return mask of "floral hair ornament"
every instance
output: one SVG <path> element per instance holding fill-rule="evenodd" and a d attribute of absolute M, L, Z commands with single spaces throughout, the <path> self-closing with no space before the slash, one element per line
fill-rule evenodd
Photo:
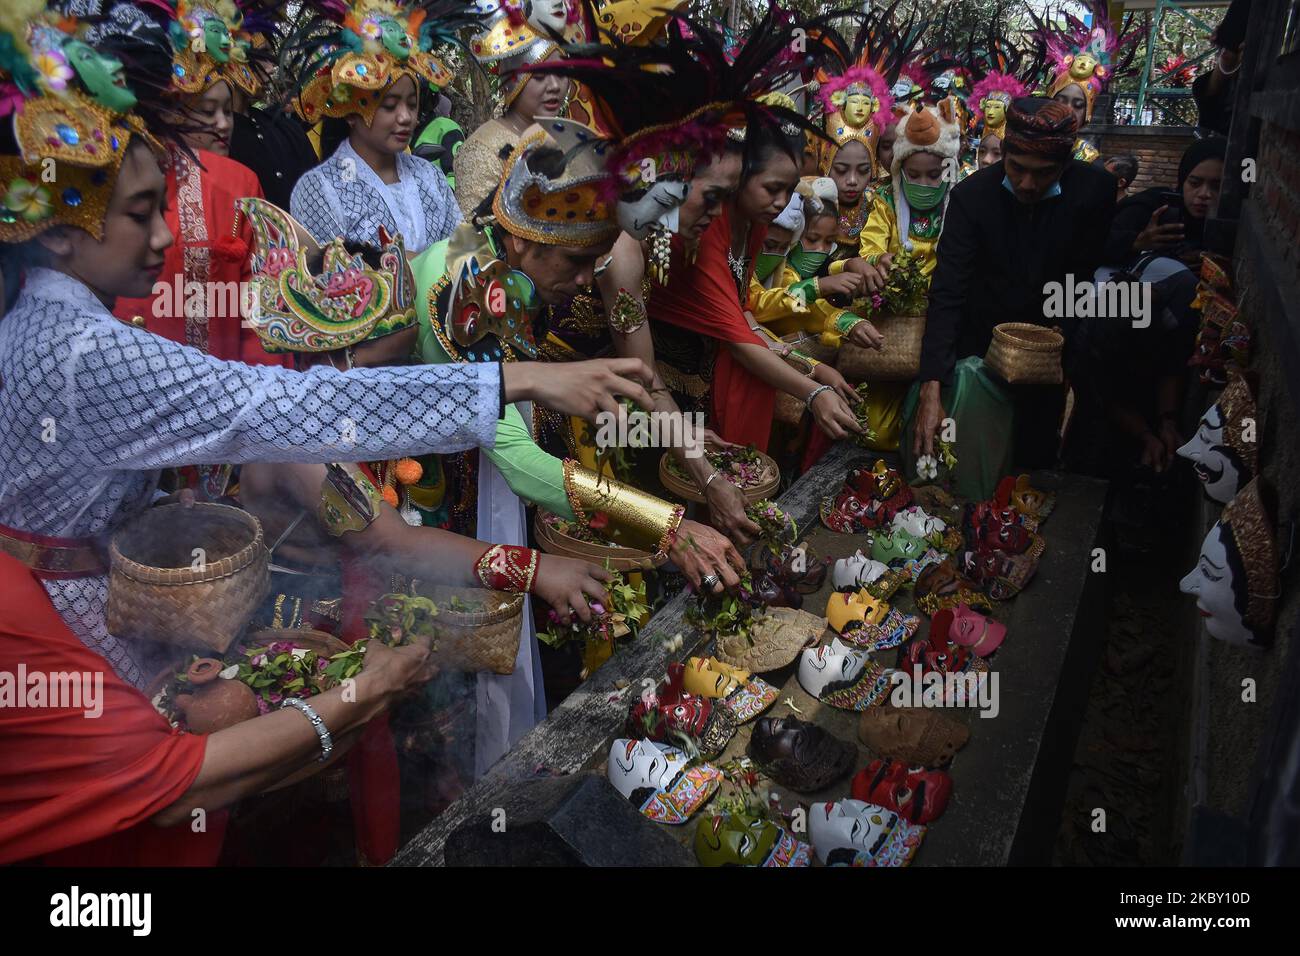
<path fill-rule="evenodd" d="M 438 43 L 459 44 L 457 31 L 478 22 L 474 9 L 463 0 L 414 0 L 405 4 L 386 0 L 315 0 L 310 16 L 302 17 L 282 46 L 281 64 L 297 94 L 292 102 L 296 112 L 306 122 L 358 114 L 368 126 L 388 89 L 403 76 L 411 76 L 418 91 L 423 81 L 441 89 L 454 78 L 450 70 L 430 52 Z"/>
<path fill-rule="evenodd" d="M 133 136 L 142 138 L 161 162 L 167 158 L 163 145 L 148 131 L 151 125 L 133 111 L 137 98 L 125 83 L 121 61 L 91 46 L 109 35 L 108 23 L 121 24 L 116 8 L 84 23 L 67 16 L 56 19 L 41 4 L 23 0 L 0 13 L 0 89 L 13 116 L 13 129 L 19 155 L 0 156 L 0 242 L 23 242 L 57 225 L 76 226 L 98 240 L 103 238 L 103 222 L 121 165 Z M 168 132 L 166 123 L 158 119 L 159 132 Z"/>
<path fill-rule="evenodd" d="M 1051 71 L 1045 96 L 1052 98 L 1071 85 L 1080 86 L 1086 102 L 1085 120 L 1090 122 L 1097 95 L 1103 92 L 1111 81 L 1130 72 L 1139 41 L 1144 32 L 1131 14 L 1125 16 L 1118 33 L 1111 27 L 1106 0 L 1089 0 L 1091 26 L 1065 11 L 1058 14 L 1062 22 L 1041 20 L 1031 8 L 1029 13 L 1035 24 L 1034 37 L 1045 46 Z"/>
<path fill-rule="evenodd" d="M 410 327 L 416 321 L 413 278 L 400 236 L 380 235 L 381 249 L 378 268 L 370 266 L 361 255 L 348 252 L 341 238 L 333 239 L 321 249 L 301 225 L 283 210 L 260 198 L 239 199 L 238 212 L 248 218 L 254 237 L 251 256 L 255 302 L 248 320 L 268 352 L 322 352 L 345 348 Z"/>

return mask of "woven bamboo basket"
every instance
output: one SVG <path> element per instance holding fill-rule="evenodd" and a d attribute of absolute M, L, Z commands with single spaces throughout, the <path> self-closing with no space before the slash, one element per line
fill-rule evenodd
<path fill-rule="evenodd" d="M 987 366 L 1012 385 L 1042 385 L 1059 384 L 1063 381 L 1062 358 L 1064 338 L 1059 329 L 1042 327 L 1028 323 L 1002 323 L 994 328 L 992 339 L 984 360 Z"/>
<path fill-rule="evenodd" d="M 437 645 L 432 657 L 440 669 L 470 673 L 491 672 L 504 675 L 513 673 L 519 649 L 523 619 L 524 595 L 483 589 L 460 588 L 416 582 L 416 591 L 437 603 L 438 613 L 435 620 Z M 456 611 L 451 608 L 450 601 L 454 597 L 466 602 L 483 604 L 485 610 L 477 612 Z"/>
<path fill-rule="evenodd" d="M 106 627 L 114 636 L 224 653 L 244 630 L 269 587 L 269 553 L 264 544 L 260 522 L 249 513 L 230 506 L 198 502 L 191 506 L 172 504 L 149 509 L 112 537 Z"/>
<path fill-rule="evenodd" d="M 804 333 L 793 333 L 782 337 L 782 341 L 791 345 L 802 354 L 815 360 L 833 365 L 836 360 L 837 349 L 823 344 L 817 336 L 809 336 Z M 785 424 L 798 425 L 806 411 L 804 400 L 777 389 L 774 411 L 774 420 Z"/>
<path fill-rule="evenodd" d="M 667 467 L 671 452 L 666 452 L 660 460 L 659 469 L 660 481 L 669 492 L 684 500 L 699 503 L 706 503 L 706 497 L 693 480 L 680 478 Z M 746 502 L 750 503 L 768 498 L 776 491 L 780 482 L 780 473 L 776 462 L 764 453 L 758 452 L 764 466 L 765 478 L 756 486 L 741 489 Z"/>
<path fill-rule="evenodd" d="M 663 565 L 667 559 L 666 555 L 656 557 L 647 551 L 615 545 L 604 545 L 582 540 L 566 533 L 546 522 L 545 517 L 550 514 L 539 507 L 534 522 L 534 530 L 537 541 L 542 550 L 549 554 L 583 560 L 604 567 L 607 562 L 612 569 L 624 572 L 654 568 Z"/>
<path fill-rule="evenodd" d="M 884 339 L 883 347 L 879 350 L 859 347 L 846 341 L 839 347 L 836 367 L 846 380 L 855 385 L 865 381 L 911 381 L 919 372 L 926 318 L 924 314 L 880 316 L 871 320 Z"/>

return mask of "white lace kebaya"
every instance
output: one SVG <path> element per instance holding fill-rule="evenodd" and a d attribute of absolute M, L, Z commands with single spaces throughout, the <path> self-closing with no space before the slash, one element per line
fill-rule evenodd
<path fill-rule="evenodd" d="M 259 461 L 318 463 L 370 460 L 492 446 L 496 430 L 500 397 L 499 367 L 490 363 L 393 367 L 340 372 L 323 365 L 306 372 L 223 361 L 116 320 L 85 284 L 62 273 L 38 268 L 30 272 L 13 309 L 0 320 L 0 524 L 24 532 L 62 537 L 85 537 L 113 530 L 149 504 L 163 468 L 183 465 Z M 83 642 L 106 657 L 123 678 L 139 686 L 148 678 L 124 647 L 104 630 L 107 578 L 101 576 L 43 581 L 59 613 Z"/>
<path fill-rule="evenodd" d="M 409 256 L 416 255 L 432 243 L 448 237 L 462 220 L 461 212 L 442 172 L 424 159 L 403 152 L 396 155 L 399 182 L 386 185 L 345 139 L 330 158 L 302 176 L 291 194 L 290 214 L 322 244 L 342 235 L 347 242 L 379 247 L 378 228 L 381 224 L 391 233 L 400 233 Z"/>

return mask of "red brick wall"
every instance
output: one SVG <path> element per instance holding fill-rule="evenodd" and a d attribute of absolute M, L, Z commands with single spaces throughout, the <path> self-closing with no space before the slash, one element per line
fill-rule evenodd
<path fill-rule="evenodd" d="M 1193 140 L 1190 129 L 1173 129 L 1167 134 L 1150 134 L 1151 127 L 1117 127 L 1108 127 L 1097 139 L 1102 158 L 1115 155 L 1130 154 L 1137 156 L 1139 164 L 1138 177 L 1130 188 L 1130 193 L 1154 186 L 1172 189 L 1176 183 L 1179 162 L 1183 152 Z"/>

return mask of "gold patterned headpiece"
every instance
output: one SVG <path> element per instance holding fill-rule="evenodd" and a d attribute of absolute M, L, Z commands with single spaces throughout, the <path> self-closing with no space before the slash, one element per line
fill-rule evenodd
<path fill-rule="evenodd" d="M 474 6 L 487 29 L 470 41 L 470 52 L 485 67 L 500 78 L 504 107 L 508 108 L 530 79 L 529 74 L 517 72 L 523 66 L 539 63 L 549 58 L 560 49 L 552 35 L 558 34 L 565 42 L 580 42 L 583 38 L 583 29 L 576 15 L 576 5 L 568 0 L 534 0 L 526 6 L 509 0 L 475 0 Z"/>
<path fill-rule="evenodd" d="M 404 76 L 413 78 L 418 93 L 422 81 L 441 89 L 452 81 L 453 73 L 429 51 L 446 30 L 432 28 L 432 20 L 423 6 L 410 11 L 388 0 L 354 0 L 336 33 L 316 49 L 309 62 L 308 75 L 300 82 L 301 91 L 292 104 L 299 117 L 308 122 L 359 114 L 368 126 L 389 87 Z M 449 28 L 459 22 L 460 14 L 453 13 L 444 19 Z"/>
<path fill-rule="evenodd" d="M 341 238 L 334 238 L 321 249 L 305 229 L 283 210 L 263 199 L 247 198 L 238 200 L 239 213 L 248 217 L 254 238 L 251 259 L 255 304 L 248 319 L 268 352 L 329 352 L 396 332 L 415 324 L 414 281 L 400 236 L 389 237 L 380 227 L 380 267 L 371 269 L 361 255 L 348 252 Z M 311 261 L 320 258 L 319 271 L 313 272 Z"/>
<path fill-rule="evenodd" d="M 251 36 L 242 30 L 243 15 L 234 0 L 178 0 L 170 31 L 173 45 L 172 86 L 178 92 L 184 94 L 201 94 L 218 82 L 225 81 L 249 95 L 256 96 L 262 84 L 249 63 L 249 52 L 254 46 Z"/>
<path fill-rule="evenodd" d="M 0 41 L 10 52 L 0 63 L 0 87 L 10 94 L 0 108 L 0 116 L 13 110 L 13 131 L 20 155 L 0 156 L 0 242 L 24 242 L 57 225 L 73 225 L 102 240 L 104 218 L 125 153 L 133 136 L 140 136 L 161 159 L 165 155 L 162 145 L 149 133 L 143 120 L 131 112 L 137 100 L 123 80 L 121 62 L 94 49 L 77 23 L 69 18 L 54 19 L 41 2 L 17 0 L 0 15 Z"/>
<path fill-rule="evenodd" d="M 616 213 L 618 191 L 605 167 L 606 154 L 613 145 L 590 128 L 563 118 L 549 118 L 544 128 L 535 127 L 524 135 L 508 159 L 492 207 L 496 219 L 510 234 L 550 245 L 595 246 L 612 238 L 619 230 Z M 530 160 L 539 148 L 553 146 L 564 152 L 564 171 L 555 178 L 530 168 Z"/>

